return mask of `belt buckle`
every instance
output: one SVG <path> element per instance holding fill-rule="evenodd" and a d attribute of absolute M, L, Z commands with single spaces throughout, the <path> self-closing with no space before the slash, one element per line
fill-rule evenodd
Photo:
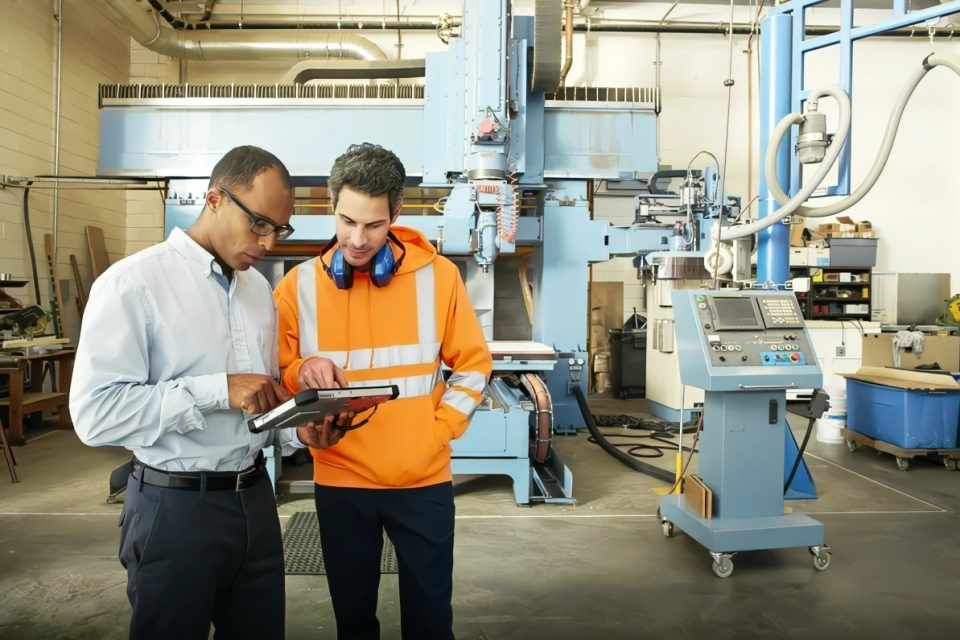
<path fill-rule="evenodd" d="M 239 492 L 243 487 L 241 486 L 243 478 L 247 477 L 257 472 L 257 468 L 256 467 L 242 472 L 238 472 L 236 476 L 235 487 L 235 492 Z"/>

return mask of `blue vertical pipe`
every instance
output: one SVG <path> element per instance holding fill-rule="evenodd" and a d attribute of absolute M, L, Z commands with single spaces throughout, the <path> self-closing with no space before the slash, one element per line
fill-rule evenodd
<path fill-rule="evenodd" d="M 783 13 L 765 18 L 761 23 L 760 54 L 760 148 L 759 217 L 763 218 L 773 214 L 779 206 L 769 189 L 763 166 L 769 140 L 777 123 L 791 111 L 791 82 L 792 16 Z M 764 284 L 783 285 L 789 276 L 789 225 L 775 224 L 759 233 L 757 269 L 757 283 Z M 790 194 L 790 150 L 788 141 L 781 145 L 778 154 L 778 179 L 786 192 Z"/>

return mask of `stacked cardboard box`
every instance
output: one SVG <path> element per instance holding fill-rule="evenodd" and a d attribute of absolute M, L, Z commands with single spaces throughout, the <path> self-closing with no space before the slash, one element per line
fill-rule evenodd
<path fill-rule="evenodd" d="M 876 238 L 871 222 L 866 220 L 857 222 L 846 216 L 837 216 L 837 222 L 821 224 L 818 226 L 818 230 L 824 237 L 831 238 Z"/>
<path fill-rule="evenodd" d="M 604 321 L 604 307 L 595 307 L 591 309 L 590 320 L 590 368 L 591 372 L 590 387 L 591 391 L 596 392 L 607 391 L 610 387 L 610 361 L 608 329 Z"/>

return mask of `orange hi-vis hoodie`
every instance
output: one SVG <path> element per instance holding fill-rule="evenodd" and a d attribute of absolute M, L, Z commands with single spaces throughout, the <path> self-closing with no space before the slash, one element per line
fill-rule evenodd
<path fill-rule="evenodd" d="M 279 356 L 283 385 L 291 392 L 299 391 L 299 370 L 305 359 L 316 356 L 327 357 L 344 369 L 351 386 L 397 384 L 400 393 L 397 399 L 381 404 L 368 423 L 346 434 L 334 447 L 312 451 L 314 459 L 314 480 L 318 485 L 363 488 L 408 488 L 426 486 L 451 480 L 449 442 L 465 433 L 470 418 L 480 402 L 492 368 L 492 356 L 456 265 L 436 252 L 424 235 L 407 227 L 391 227 L 407 250 L 400 268 L 387 285 L 378 289 L 364 271 L 355 271 L 351 289 L 339 290 L 317 257 L 292 268 L 273 292 L 279 311 Z M 442 378 L 441 362 L 453 370 L 447 381 Z M 389 243 L 398 259 L 401 250 Z M 328 265 L 332 252 L 322 257 Z"/>

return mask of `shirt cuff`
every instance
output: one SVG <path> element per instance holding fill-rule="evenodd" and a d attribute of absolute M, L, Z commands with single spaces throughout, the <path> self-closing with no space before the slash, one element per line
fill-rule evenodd
<path fill-rule="evenodd" d="M 281 429 L 276 431 L 277 443 L 281 451 L 281 455 L 291 455 L 295 450 L 308 448 L 300 439 L 297 434 L 297 428 L 293 428 Z"/>
<path fill-rule="evenodd" d="M 204 414 L 217 410 L 229 410 L 229 401 L 227 379 L 226 373 L 218 373 L 199 376 L 187 377 L 183 379 L 185 387 L 193 397 L 200 412 Z"/>

